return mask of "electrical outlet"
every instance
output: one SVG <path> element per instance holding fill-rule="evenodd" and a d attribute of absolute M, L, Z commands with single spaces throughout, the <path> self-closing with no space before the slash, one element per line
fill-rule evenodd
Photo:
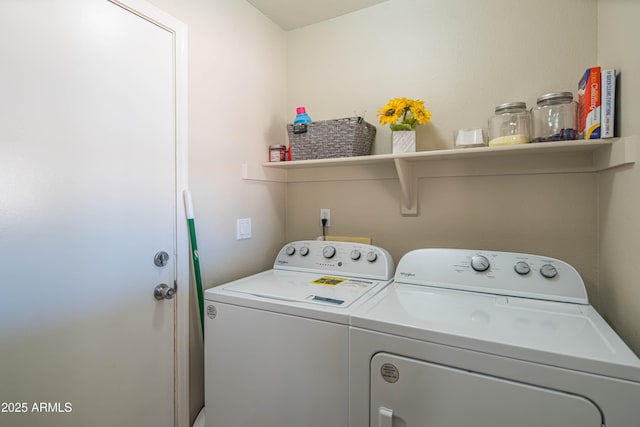
<path fill-rule="evenodd" d="M 320 220 L 322 225 L 322 219 L 326 219 L 327 221 L 326 225 L 327 227 L 331 225 L 331 218 L 330 220 L 331 213 L 330 209 L 326 208 L 321 208 L 320 211 Z"/>

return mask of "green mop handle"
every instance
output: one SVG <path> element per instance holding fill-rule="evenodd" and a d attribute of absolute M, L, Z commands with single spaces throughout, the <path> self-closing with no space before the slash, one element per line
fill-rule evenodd
<path fill-rule="evenodd" d="M 184 190 L 184 198 L 186 214 L 189 229 L 190 241 L 197 292 L 200 318 L 203 337 L 204 340 L 204 302 L 200 268 L 197 245 L 195 226 L 191 196 L 190 190 Z"/>

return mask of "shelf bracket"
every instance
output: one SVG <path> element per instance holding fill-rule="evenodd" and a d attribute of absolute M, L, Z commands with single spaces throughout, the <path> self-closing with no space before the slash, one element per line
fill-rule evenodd
<path fill-rule="evenodd" d="M 601 171 L 611 169 L 623 165 L 634 164 L 636 161 L 636 153 L 638 142 L 638 137 L 625 137 L 615 142 L 594 152 L 594 167 L 595 171 Z"/>
<path fill-rule="evenodd" d="M 399 180 L 402 195 L 401 208 L 401 214 L 404 216 L 418 216 L 418 185 L 417 178 L 414 172 L 414 168 L 412 163 L 404 159 L 399 158 L 395 158 L 394 162 Z"/>

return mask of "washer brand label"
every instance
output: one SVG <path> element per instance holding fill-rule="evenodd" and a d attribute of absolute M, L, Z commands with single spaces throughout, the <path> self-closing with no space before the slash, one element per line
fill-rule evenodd
<path fill-rule="evenodd" d="M 215 319 L 217 315 L 217 310 L 215 306 L 213 305 L 208 305 L 206 310 L 207 314 L 207 316 L 211 319 Z"/>
<path fill-rule="evenodd" d="M 396 366 L 390 363 L 384 363 L 380 369 L 381 375 L 384 380 L 389 383 L 396 383 L 399 379 L 399 372 Z"/>
<path fill-rule="evenodd" d="M 415 273 L 409 272 L 399 272 L 400 275 L 404 277 L 415 277 Z"/>

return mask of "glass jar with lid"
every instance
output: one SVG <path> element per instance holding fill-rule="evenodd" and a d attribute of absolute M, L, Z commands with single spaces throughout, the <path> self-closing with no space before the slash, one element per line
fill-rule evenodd
<path fill-rule="evenodd" d="M 573 96 L 571 92 L 557 92 L 544 95 L 537 99 L 537 106 L 532 109 L 532 114 L 534 126 L 534 131 L 533 142 L 542 142 L 568 140 L 576 139 L 577 135 L 577 103 L 573 101 Z"/>
<path fill-rule="evenodd" d="M 531 139 L 532 129 L 531 113 L 526 108 L 526 102 L 509 102 L 500 105 L 495 108 L 495 114 L 489 120 L 489 135 L 490 137 L 489 146 L 496 146 L 518 144 L 528 143 Z"/>

